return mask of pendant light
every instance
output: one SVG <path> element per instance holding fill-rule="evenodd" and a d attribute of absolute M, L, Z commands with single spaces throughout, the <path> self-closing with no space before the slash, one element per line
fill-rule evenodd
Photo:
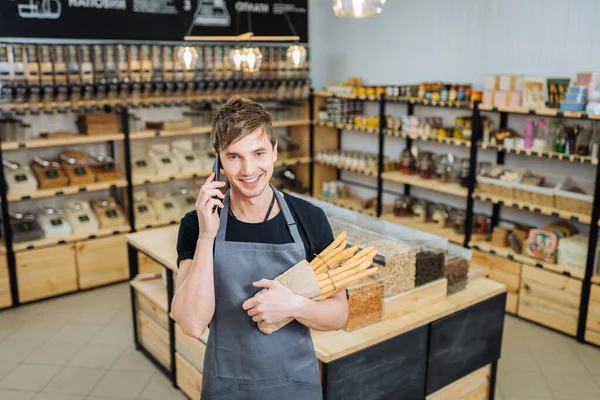
<path fill-rule="evenodd" d="M 186 70 L 190 70 L 195 68 L 198 61 L 198 52 L 196 48 L 192 46 L 183 46 L 179 48 L 177 53 L 177 57 L 180 63 L 184 66 Z"/>
<path fill-rule="evenodd" d="M 385 0 L 333 0 L 333 10 L 335 15 L 339 17 L 344 17 L 361 18 L 375 16 L 382 12 Z"/>
<path fill-rule="evenodd" d="M 292 67 L 297 69 L 303 67 L 306 62 L 306 57 L 307 53 L 304 46 L 297 45 L 293 45 L 288 48 L 287 53 L 287 57 Z"/>
<path fill-rule="evenodd" d="M 244 71 L 250 73 L 255 73 L 259 71 L 261 67 L 263 55 L 259 48 L 255 47 L 247 47 L 242 50 L 243 56 L 243 63 L 242 63 Z"/>
<path fill-rule="evenodd" d="M 242 50 L 239 48 L 235 48 L 231 50 L 229 54 L 229 58 L 231 65 L 233 65 L 235 70 L 238 71 L 242 70 L 244 63 L 245 57 Z"/>

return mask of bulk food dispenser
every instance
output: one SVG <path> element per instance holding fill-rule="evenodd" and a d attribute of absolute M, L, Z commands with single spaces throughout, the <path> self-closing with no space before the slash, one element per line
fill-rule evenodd
<path fill-rule="evenodd" d="M 36 176 L 39 183 L 39 189 L 50 189 L 64 187 L 68 185 L 68 179 L 61 167 L 59 163 L 53 160 L 46 160 L 36 156 L 33 160 L 31 167 Z"/>
<path fill-rule="evenodd" d="M 147 193 L 145 189 L 138 189 L 134 191 L 134 197 L 133 195 L 134 202 L 135 218 L 136 226 L 143 227 L 151 225 L 156 224 L 158 219 L 158 215 L 149 201 Z"/>
<path fill-rule="evenodd" d="M 65 205 L 65 213 L 67 221 L 71 224 L 74 234 L 81 235 L 91 235 L 96 233 L 99 228 L 99 223 L 90 206 L 89 202 L 81 200 L 68 200 Z"/>
<path fill-rule="evenodd" d="M 91 169 L 93 170 L 96 177 L 96 181 L 99 182 L 115 181 L 121 178 L 121 174 L 117 167 L 113 158 L 108 156 L 94 153 L 88 153 L 89 158 L 92 160 L 92 164 L 90 164 Z"/>
<path fill-rule="evenodd" d="M 72 233 L 72 228 L 69 222 L 65 219 L 63 210 L 45 206 L 41 206 L 38 215 L 38 220 L 46 238 L 63 238 L 68 236 Z"/>
<path fill-rule="evenodd" d="M 179 221 L 183 215 L 183 213 L 179 205 L 171 195 L 165 194 L 155 193 L 148 198 L 152 206 L 158 215 L 158 223 L 168 223 L 172 221 Z"/>
<path fill-rule="evenodd" d="M 114 198 L 110 197 L 108 198 L 92 202 L 92 208 L 96 215 L 102 229 L 119 227 L 127 224 L 127 221 L 123 212 L 123 211 Z"/>
<path fill-rule="evenodd" d="M 13 241 L 16 243 L 31 241 L 43 238 L 44 234 L 36 218 L 35 214 L 27 212 L 22 213 L 15 213 L 10 215 L 10 223 L 13 236 Z"/>
<path fill-rule="evenodd" d="M 85 154 L 81 152 L 73 151 L 62 151 L 59 156 L 62 167 L 69 180 L 70 185 L 84 185 L 94 183 L 96 179 L 92 169 L 87 164 Z"/>
<path fill-rule="evenodd" d="M 150 163 L 154 169 L 157 176 L 175 176 L 180 170 L 180 166 L 175 159 L 175 157 L 170 153 L 169 144 L 154 144 L 149 146 L 148 155 Z"/>
<path fill-rule="evenodd" d="M 4 172 L 9 194 L 21 194 L 30 193 L 38 188 L 38 183 L 34 175 L 28 166 L 21 166 L 18 163 L 7 160 L 3 160 Z"/>

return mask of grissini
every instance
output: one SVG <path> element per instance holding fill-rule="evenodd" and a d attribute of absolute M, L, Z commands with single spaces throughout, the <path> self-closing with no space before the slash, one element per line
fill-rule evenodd
<path fill-rule="evenodd" d="M 332 243 L 328 246 L 320 253 L 319 252 L 319 257 L 317 257 L 312 261 L 316 261 L 320 259 L 320 257 L 324 257 L 331 251 L 339 246 L 341 242 L 345 239 L 347 235 L 347 231 L 343 231 L 336 237 Z"/>

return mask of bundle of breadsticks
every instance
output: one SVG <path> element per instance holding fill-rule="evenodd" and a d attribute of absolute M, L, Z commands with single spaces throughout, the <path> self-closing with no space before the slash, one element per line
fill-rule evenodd
<path fill-rule="evenodd" d="M 296 293 L 312 300 L 324 300 L 338 291 L 356 283 L 360 280 L 377 272 L 378 267 L 372 267 L 373 259 L 377 253 L 377 248 L 369 247 L 359 250 L 359 245 L 347 248 L 346 232 L 342 232 L 332 243 L 309 263 L 305 260 L 295 265 L 283 274 L 274 279 L 283 284 Z M 258 326 L 262 333 L 269 334 L 274 332 L 292 321 L 291 317 L 276 324 L 259 323 Z M 263 290 L 256 295 L 265 291 Z"/>

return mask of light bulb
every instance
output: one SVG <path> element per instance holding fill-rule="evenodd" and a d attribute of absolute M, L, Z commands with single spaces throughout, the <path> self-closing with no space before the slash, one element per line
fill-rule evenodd
<path fill-rule="evenodd" d="M 198 52 L 195 47 L 187 46 L 182 46 L 178 51 L 177 56 L 179 61 L 185 68 L 185 69 L 189 70 L 195 67 L 197 63 L 198 59 Z"/>
<path fill-rule="evenodd" d="M 382 11 L 386 0 L 333 0 L 333 10 L 335 15 L 339 17 L 346 17 L 361 18 L 374 16 L 380 14 Z"/>
<path fill-rule="evenodd" d="M 234 69 L 237 71 L 242 70 L 245 58 L 245 57 L 241 49 L 237 48 L 231 50 L 229 54 L 229 58 L 231 62 L 234 66 Z"/>
<path fill-rule="evenodd" d="M 290 63 L 293 68 L 300 68 L 304 66 L 306 62 L 306 57 L 307 53 L 305 48 L 303 46 L 293 45 L 288 48 L 287 53 L 287 57 Z"/>
<path fill-rule="evenodd" d="M 243 53 L 244 58 L 243 61 L 243 69 L 247 72 L 254 73 L 259 71 L 262 63 L 262 55 L 261 51 L 257 48 L 244 48 Z"/>

